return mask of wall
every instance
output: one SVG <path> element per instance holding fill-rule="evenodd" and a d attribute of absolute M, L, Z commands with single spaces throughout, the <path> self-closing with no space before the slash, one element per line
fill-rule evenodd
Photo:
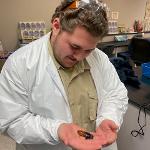
<path fill-rule="evenodd" d="M 117 11 L 119 12 L 119 16 L 118 23 L 120 25 L 125 25 L 126 28 L 129 29 L 127 28 L 132 28 L 135 20 L 140 20 L 142 21 L 144 19 L 145 11 L 146 4 L 147 0 L 116 0 L 115 1 L 109 0 L 103 0 L 108 6 L 109 7 L 111 11 Z M 114 40 L 114 35 L 110 35 L 112 36 L 107 36 L 103 38 L 102 42 L 105 42 Z M 128 37 L 128 39 L 130 39 L 136 34 L 130 34 L 126 37 Z M 145 38 L 150 37 L 150 33 L 146 33 L 144 36 Z"/>
<path fill-rule="evenodd" d="M 8 51 L 15 50 L 17 47 L 18 39 L 17 30 L 18 22 L 21 21 L 35 21 L 44 20 L 46 23 L 47 29 L 49 29 L 50 19 L 53 12 L 56 6 L 62 0 L 53 0 L 55 1 L 47 0 L 24 0 L 26 1 L 18 0 L 0 0 L 0 39 L 3 43 L 3 45 L 4 49 Z M 108 5 L 111 9 L 113 11 L 118 11 L 120 12 L 119 17 L 119 21 L 121 24 L 125 24 L 126 27 L 130 27 L 132 26 L 135 19 L 143 19 L 145 10 L 146 0 L 114 0 L 116 1 L 110 0 L 104 0 Z"/>
<path fill-rule="evenodd" d="M 142 20 L 144 19 L 146 3 L 147 0 L 113 0 L 115 1 L 111 0 L 102 0 L 107 3 L 106 4 L 110 7 L 111 11 L 118 11 L 119 13 L 119 21 L 118 19 L 119 24 L 124 24 L 125 26 L 125 27 L 129 28 L 133 26 L 134 20 L 138 19 Z"/>
<path fill-rule="evenodd" d="M 44 20 L 46 23 L 47 29 L 49 29 L 51 15 L 52 15 L 54 10 L 56 6 L 61 1 L 59 0 L 23 0 L 0 0 L 0 40 L 2 41 L 4 49 L 8 51 L 16 49 L 18 40 L 17 30 L 18 22 L 21 21 L 39 21 Z"/>

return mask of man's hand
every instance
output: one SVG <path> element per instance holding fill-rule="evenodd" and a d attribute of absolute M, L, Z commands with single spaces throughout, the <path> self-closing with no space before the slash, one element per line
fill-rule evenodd
<path fill-rule="evenodd" d="M 117 137 L 117 131 L 118 127 L 113 121 L 109 120 L 103 120 L 99 127 L 96 129 L 96 134 L 100 135 L 104 135 L 106 139 L 107 143 L 102 146 L 107 146 L 111 144 L 116 141 Z"/>
<path fill-rule="evenodd" d="M 94 135 L 93 139 L 86 139 L 78 134 L 78 130 L 82 130 L 85 131 L 85 130 L 74 124 L 70 123 L 71 124 L 64 123 L 63 125 L 62 123 L 58 129 L 58 135 L 60 139 L 61 140 L 62 140 L 64 144 L 70 146 L 72 148 L 79 150 L 97 150 L 101 148 L 101 147 L 103 147 L 101 146 L 106 144 L 106 140 L 104 135 L 101 134 L 101 135 L 94 133 L 90 133 Z"/>

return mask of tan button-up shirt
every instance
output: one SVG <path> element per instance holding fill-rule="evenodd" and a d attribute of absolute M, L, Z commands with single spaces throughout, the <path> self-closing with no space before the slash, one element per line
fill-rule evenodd
<path fill-rule="evenodd" d="M 63 84 L 67 95 L 70 106 L 71 114 L 72 112 L 73 123 L 75 123 L 81 127 L 86 129 L 88 131 L 94 131 L 96 126 L 96 118 L 97 106 L 98 102 L 96 88 L 90 72 L 90 67 L 87 61 L 85 60 L 82 61 L 76 64 L 74 67 L 70 68 L 65 68 L 60 65 L 57 61 L 54 56 L 53 51 L 50 44 L 49 43 L 49 48 L 50 54 L 55 64 L 58 71 Z"/>

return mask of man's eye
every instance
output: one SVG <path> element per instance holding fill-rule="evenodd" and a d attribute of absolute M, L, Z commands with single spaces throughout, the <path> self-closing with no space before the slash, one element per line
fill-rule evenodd
<path fill-rule="evenodd" d="M 72 45 L 69 46 L 73 49 L 77 49 L 75 50 L 79 49 L 79 47 Z"/>
<path fill-rule="evenodd" d="M 86 51 L 88 52 L 86 53 L 90 53 L 95 49 L 90 49 Z"/>

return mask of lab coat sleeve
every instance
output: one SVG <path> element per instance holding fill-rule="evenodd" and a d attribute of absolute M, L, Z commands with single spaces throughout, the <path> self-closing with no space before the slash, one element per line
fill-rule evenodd
<path fill-rule="evenodd" d="M 120 127 L 123 121 L 123 116 L 125 113 L 127 109 L 128 101 L 127 91 L 124 85 L 120 80 L 118 75 L 114 67 L 105 54 L 99 54 L 103 57 L 99 56 L 100 66 L 99 64 L 99 69 L 101 73 L 102 83 L 101 101 L 101 104 L 98 109 L 97 125 L 99 125 L 103 120 L 108 119 L 112 120 L 113 121 Z"/>
<path fill-rule="evenodd" d="M 7 60 L 4 66 L 0 75 L 0 131 L 2 132 L 7 131 L 7 132 L 11 138 L 12 137 L 17 143 L 28 144 L 39 144 L 46 143 L 54 145 L 58 143 L 59 143 L 58 135 L 57 134 L 57 130 L 60 124 L 66 122 L 62 120 L 54 120 L 49 118 L 45 118 L 29 111 L 28 104 L 28 93 L 27 89 L 23 83 L 22 81 L 22 77 L 18 74 L 16 64 L 14 59 L 11 55 Z M 21 61 L 19 65 L 22 65 Z"/>

